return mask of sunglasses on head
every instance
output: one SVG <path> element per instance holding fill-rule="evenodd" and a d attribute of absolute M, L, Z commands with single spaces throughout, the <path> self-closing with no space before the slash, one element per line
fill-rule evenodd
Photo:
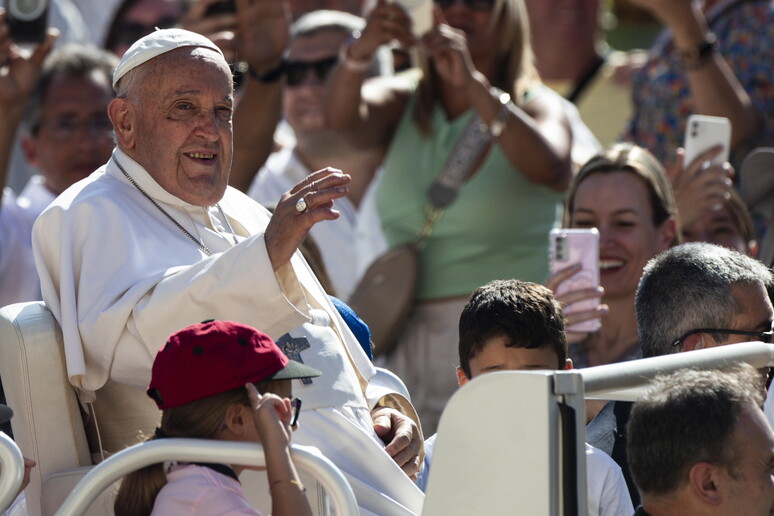
<path fill-rule="evenodd" d="M 455 5 L 459 1 L 467 8 L 474 11 L 484 12 L 491 11 L 496 0 L 434 0 L 434 3 L 444 10 L 448 9 Z"/>
<path fill-rule="evenodd" d="M 286 65 L 285 73 L 287 86 L 292 87 L 296 86 L 302 83 L 311 69 L 319 81 L 324 82 L 335 64 L 337 63 L 338 58 L 334 56 L 314 61 L 295 61 L 289 60 Z"/>

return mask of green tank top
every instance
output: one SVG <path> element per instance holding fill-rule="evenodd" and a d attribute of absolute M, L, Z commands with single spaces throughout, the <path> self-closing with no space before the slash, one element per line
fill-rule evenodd
<path fill-rule="evenodd" d="M 420 255 L 418 300 L 427 300 L 470 294 L 474 289 L 492 280 L 513 278 L 543 283 L 548 276 L 548 231 L 559 224 L 562 194 L 544 186 L 531 183 L 510 164 L 498 145 L 494 144 L 474 177 L 462 186 L 456 200 L 437 222 Z M 433 133 L 428 137 L 422 136 L 412 117 L 414 98 L 413 94 L 404 112 L 384 162 L 384 173 L 377 191 L 377 204 L 383 227 L 390 246 L 410 241 L 418 234 L 425 220 L 426 191 L 438 174 L 458 137 L 474 113 L 470 110 L 452 121 L 448 121 L 441 107 L 437 106 L 431 117 Z"/>

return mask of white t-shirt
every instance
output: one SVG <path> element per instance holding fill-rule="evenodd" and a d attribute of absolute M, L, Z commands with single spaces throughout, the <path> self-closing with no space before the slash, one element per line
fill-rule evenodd
<path fill-rule="evenodd" d="M 588 516 L 630 516 L 635 512 L 620 468 L 608 455 L 586 443 L 587 489 Z M 427 480 L 431 463 L 437 433 L 425 441 L 425 457 L 417 481 L 417 486 L 424 492 L 427 486 Z"/>

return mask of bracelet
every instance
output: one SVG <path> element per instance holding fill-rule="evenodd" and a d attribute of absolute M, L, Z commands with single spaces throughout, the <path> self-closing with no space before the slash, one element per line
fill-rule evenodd
<path fill-rule="evenodd" d="M 302 492 L 306 492 L 306 488 L 299 482 L 295 480 L 289 479 L 283 479 L 281 480 L 276 480 L 270 483 L 269 487 L 270 491 L 276 485 L 282 483 L 289 483 L 297 486 Z"/>
<path fill-rule="evenodd" d="M 287 63 L 284 57 L 276 67 L 264 73 L 258 73 L 252 68 L 248 66 L 248 73 L 250 77 L 258 82 L 265 84 L 275 83 L 285 72 Z"/>
<path fill-rule="evenodd" d="M 508 105 L 511 100 L 510 94 L 495 87 L 490 88 L 490 93 L 494 96 L 496 96 L 500 104 L 500 107 L 495 118 L 487 127 L 488 132 L 493 139 L 497 139 L 501 135 L 505 128 L 506 124 L 506 118 L 508 110 Z"/>
<path fill-rule="evenodd" d="M 347 69 L 353 72 L 362 73 L 370 69 L 372 59 L 364 60 L 358 60 L 353 58 L 348 54 L 352 43 L 341 45 L 338 57 L 340 63 Z"/>
<path fill-rule="evenodd" d="M 700 69 L 706 63 L 708 58 L 715 53 L 717 38 L 713 32 L 707 33 L 703 42 L 693 49 L 687 50 L 676 49 L 675 52 L 681 64 L 682 68 L 688 71 L 692 71 Z"/>

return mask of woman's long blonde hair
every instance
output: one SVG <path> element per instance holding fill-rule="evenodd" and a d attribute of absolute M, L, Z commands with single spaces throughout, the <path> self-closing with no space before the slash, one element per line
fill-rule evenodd
<path fill-rule="evenodd" d="M 213 439 L 218 435 L 225 421 L 228 408 L 234 404 L 250 405 L 245 387 L 241 387 L 178 406 L 166 409 L 162 413 L 160 431 L 166 437 L 177 437 Z M 162 463 L 157 463 L 136 471 L 124 477 L 114 503 L 114 516 L 149 516 L 159 492 L 167 482 Z M 280 391 L 276 388 L 277 382 L 270 380 L 255 384 L 259 393 Z M 154 435 L 149 440 L 159 439 L 160 435 Z"/>
<path fill-rule="evenodd" d="M 499 35 L 500 40 L 498 48 L 498 75 L 489 78 L 492 85 L 510 93 L 516 104 L 520 104 L 525 93 L 541 81 L 534 64 L 534 56 L 531 45 L 527 12 L 522 0 L 495 0 L 491 15 L 488 32 L 494 35 Z M 431 115 L 439 96 L 439 78 L 424 53 L 420 53 L 420 64 L 423 74 L 417 89 L 417 95 L 413 113 L 414 120 L 424 135 L 430 135 L 432 131 L 430 123 Z"/>

